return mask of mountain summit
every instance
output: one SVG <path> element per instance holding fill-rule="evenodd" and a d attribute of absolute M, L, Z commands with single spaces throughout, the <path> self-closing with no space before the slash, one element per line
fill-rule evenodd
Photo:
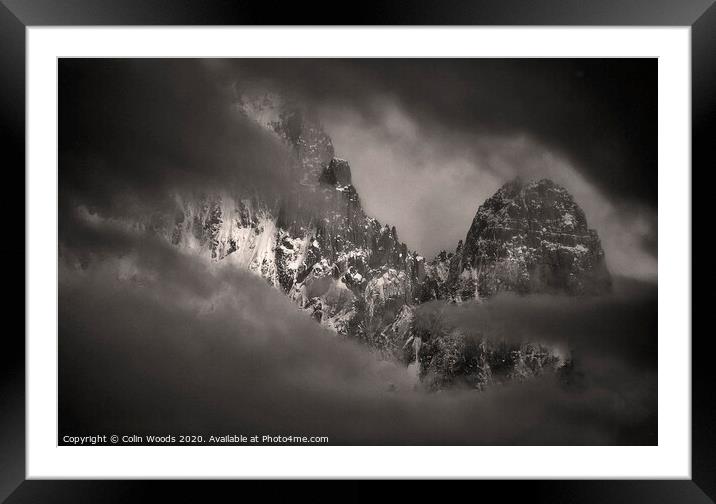
<path fill-rule="evenodd" d="M 458 301 L 485 298 L 502 291 L 512 291 L 523 294 L 538 293 L 581 295 L 593 295 L 608 292 L 611 286 L 611 277 L 606 267 L 604 253 L 596 231 L 588 228 L 585 214 L 566 189 L 547 179 L 529 182 L 517 178 L 502 187 L 479 207 L 464 241 L 459 242 L 453 255 L 442 253 L 428 265 L 431 279 L 427 297 L 446 298 Z"/>

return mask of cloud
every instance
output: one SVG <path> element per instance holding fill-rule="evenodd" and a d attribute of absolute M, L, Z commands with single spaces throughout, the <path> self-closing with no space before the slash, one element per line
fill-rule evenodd
<path fill-rule="evenodd" d="M 505 183 L 517 176 L 529 179 L 549 178 L 567 188 L 585 212 L 590 226 L 598 231 L 605 252 L 608 268 L 615 274 L 655 281 L 657 274 L 657 260 L 655 246 L 656 216 L 654 211 L 636 202 L 616 201 L 603 193 L 565 158 L 526 135 L 509 136 L 484 133 L 475 134 L 423 122 L 392 100 L 382 97 L 369 104 L 367 113 L 344 107 L 324 107 L 321 111 L 325 126 L 332 138 L 338 155 L 350 160 L 354 181 L 367 212 L 396 226 L 403 241 L 429 258 L 444 250 L 453 251 L 458 241 L 464 238 L 479 206 Z"/>
<path fill-rule="evenodd" d="M 609 295 L 594 297 L 577 297 L 550 295 L 538 295 L 522 296 L 512 293 L 501 293 L 493 297 L 487 302 L 471 302 L 458 305 L 435 301 L 423 304 L 417 309 L 423 311 L 438 311 L 446 324 L 459 329 L 470 337 L 509 341 L 514 343 L 540 342 L 561 347 L 565 352 L 574 351 L 581 358 L 603 358 L 607 356 L 613 360 L 623 360 L 655 370 L 656 361 L 657 305 L 657 289 L 650 283 L 621 278 L 615 278 L 615 291 Z"/>
<path fill-rule="evenodd" d="M 61 59 L 59 66 L 60 136 L 59 140 L 60 224 L 62 237 L 73 231 L 65 222 L 79 205 L 85 205 L 91 212 L 114 217 L 134 217 L 174 205 L 172 195 L 175 191 L 192 192 L 220 191 L 255 193 L 270 201 L 287 191 L 290 152 L 278 139 L 239 113 L 232 105 L 235 99 L 230 86 L 198 60 L 93 60 Z"/>
<path fill-rule="evenodd" d="M 646 198 L 642 190 L 654 184 L 657 177 L 642 164 L 625 165 L 636 155 L 620 153 L 623 129 L 631 133 L 635 119 L 649 114 L 650 93 L 633 97 L 634 72 L 619 62 L 543 61 L 541 65 L 525 60 L 417 60 L 288 60 L 279 65 L 273 60 L 62 60 L 60 64 L 60 235 L 71 239 L 71 216 L 78 204 L 105 215 L 123 216 L 144 215 L 173 206 L 175 191 L 256 193 L 270 202 L 289 190 L 290 153 L 277 139 L 236 111 L 236 85 L 266 86 L 315 109 L 336 145 L 337 154 L 349 160 L 361 198 L 369 214 L 395 226 L 402 240 L 428 258 L 462 240 L 479 205 L 505 182 L 519 173 L 529 178 L 550 177 L 569 189 L 602 239 L 608 266 L 615 274 L 657 280 L 655 199 Z M 550 142 L 544 128 L 568 121 L 570 137 L 578 146 L 586 143 L 581 130 L 588 129 L 592 143 L 576 156 L 566 139 Z M 608 122 L 613 129 L 596 134 L 581 115 L 594 110 L 596 100 L 601 106 L 593 124 Z M 575 74 L 582 64 L 596 82 L 588 88 Z M 595 169 L 593 152 L 600 149 L 612 158 Z M 623 95 L 610 96 L 615 81 L 623 85 Z M 649 143 L 644 143 L 642 158 L 651 159 Z M 637 187 L 631 196 L 619 183 Z M 642 60 L 632 62 L 634 68 L 651 65 Z M 437 75 L 435 79 L 420 79 L 419 75 Z M 548 93 L 549 82 L 558 87 Z M 554 110 L 543 110 L 547 102 Z"/>
<path fill-rule="evenodd" d="M 564 158 L 601 192 L 618 200 L 629 200 L 654 208 L 656 204 L 657 59 L 403 59 L 387 58 L 383 59 L 287 59 L 278 64 L 273 59 L 213 60 L 213 66 L 221 69 L 227 79 L 254 80 L 317 107 L 323 106 L 355 109 L 367 115 L 382 111 L 370 107 L 377 98 L 387 98 L 421 124 L 472 136 L 493 135 L 511 138 L 525 136 Z"/>
<path fill-rule="evenodd" d="M 549 377 L 519 385 L 498 387 L 485 393 L 459 391 L 431 394 L 416 388 L 403 366 L 379 360 L 364 347 L 329 334 L 260 278 L 220 263 L 210 263 L 155 241 L 150 236 L 124 233 L 125 246 L 80 266 L 69 252 L 60 263 L 59 308 L 60 433 L 72 434 L 102 432 L 157 433 L 176 432 L 325 435 L 335 444 L 580 444 L 653 443 L 655 438 L 651 383 L 655 383 L 649 373 L 630 374 L 630 368 L 608 354 L 611 372 L 593 374 L 588 390 L 578 393 L 565 390 Z M 532 324 L 531 315 L 524 317 L 524 324 Z M 106 237 L 116 242 L 118 231 Z"/>

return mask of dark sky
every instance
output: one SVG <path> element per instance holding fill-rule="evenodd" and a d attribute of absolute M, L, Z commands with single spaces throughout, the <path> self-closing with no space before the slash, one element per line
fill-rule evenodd
<path fill-rule="evenodd" d="M 585 210 L 589 222 L 600 234 L 612 272 L 653 280 L 656 276 L 656 130 L 657 60 L 611 59 L 550 60 L 539 59 L 347 60 L 316 59 L 294 60 L 241 60 L 64 60 L 60 61 L 60 177 L 62 205 L 77 201 L 118 212 L 164 202 L 169 192 L 182 187 L 202 188 L 259 186 L 263 192 L 281 193 L 285 180 L 285 150 L 259 128 L 236 115 L 232 107 L 242 89 L 256 88 L 274 91 L 312 108 L 333 140 L 337 155 L 350 161 L 354 181 L 368 214 L 393 225 L 407 245 L 430 258 L 443 249 L 451 250 L 463 238 L 479 205 L 516 174 L 531 178 L 548 177 L 565 186 Z"/>
<path fill-rule="evenodd" d="M 316 103 L 353 107 L 365 114 L 371 114 L 373 100 L 379 96 L 389 96 L 421 123 L 435 124 L 455 132 L 497 135 L 529 134 L 549 148 L 562 152 L 599 189 L 615 197 L 633 200 L 655 207 L 657 192 L 657 59 L 428 59 L 284 60 L 279 64 L 272 60 L 243 60 L 235 65 L 239 70 L 238 75 L 260 76 L 270 79 L 288 92 L 296 93 Z"/>

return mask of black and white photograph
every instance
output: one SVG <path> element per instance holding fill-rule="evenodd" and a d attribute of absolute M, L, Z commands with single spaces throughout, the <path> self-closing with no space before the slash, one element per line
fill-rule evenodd
<path fill-rule="evenodd" d="M 657 387 L 657 58 L 491 59 L 336 59 L 266 58 L 220 59 L 58 58 L 58 445 L 69 445 L 595 445 L 658 445 Z"/>

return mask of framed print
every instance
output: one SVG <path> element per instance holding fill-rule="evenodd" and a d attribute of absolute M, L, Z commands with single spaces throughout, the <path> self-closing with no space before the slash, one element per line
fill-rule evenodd
<path fill-rule="evenodd" d="M 607 2 L 592 10 L 566 2 L 539 2 L 539 9 L 511 2 L 397 7 L 387 4 L 357 14 L 351 22 L 314 18 L 293 7 L 274 13 L 209 2 L 183 2 L 170 12 L 163 3 L 4 2 L 3 11 L 3 107 L 8 173 L 24 175 L 25 332 L 9 331 L 3 387 L 2 496 L 10 502 L 153 499 L 171 484 L 130 480 L 375 479 L 466 479 L 467 488 L 507 489 L 541 500 L 707 502 L 716 494 L 709 338 L 692 330 L 692 218 L 692 167 L 712 160 L 709 129 L 713 124 L 716 9 L 708 1 L 661 4 Z M 373 495 L 371 484 L 352 482 L 355 495 Z M 183 482 L 182 499 L 197 499 Z M 205 493 L 206 481 L 190 488 Z"/>

